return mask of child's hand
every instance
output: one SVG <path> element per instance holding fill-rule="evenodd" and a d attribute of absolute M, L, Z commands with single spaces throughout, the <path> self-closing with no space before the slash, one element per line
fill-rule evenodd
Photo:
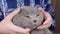
<path fill-rule="evenodd" d="M 20 10 L 20 8 L 18 8 L 15 10 L 3 19 L 0 23 L 0 33 L 7 34 L 17 34 L 17 33 L 21 34 L 25 34 L 29 32 L 31 30 L 27 28 L 25 29 L 24 29 L 15 25 L 12 23 L 12 19 Z"/>
<path fill-rule="evenodd" d="M 49 28 L 50 27 L 52 23 L 52 19 L 51 15 L 47 12 L 44 11 L 43 8 L 39 7 L 38 10 L 41 11 L 42 10 L 44 12 L 42 12 L 44 16 L 45 20 L 43 24 L 40 26 L 36 28 L 38 29 L 42 29 Z"/>

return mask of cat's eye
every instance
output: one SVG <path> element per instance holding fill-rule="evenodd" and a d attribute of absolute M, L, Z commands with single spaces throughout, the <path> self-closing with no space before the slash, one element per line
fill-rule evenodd
<path fill-rule="evenodd" d="M 35 15 L 38 16 L 39 16 L 39 14 Z"/>
<path fill-rule="evenodd" d="M 27 18 L 31 18 L 29 16 L 25 16 Z"/>

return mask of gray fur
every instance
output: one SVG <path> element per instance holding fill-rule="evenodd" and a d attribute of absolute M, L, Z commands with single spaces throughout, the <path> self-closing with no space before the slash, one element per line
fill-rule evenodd
<path fill-rule="evenodd" d="M 38 9 L 33 7 L 27 6 L 23 6 L 25 7 L 21 7 L 21 9 L 19 13 L 15 16 L 13 18 L 13 22 L 14 24 L 23 28 L 26 28 L 27 27 L 31 29 L 31 30 L 30 34 L 46 34 L 44 33 L 49 34 L 53 34 L 47 29 L 41 30 L 37 30 L 36 27 L 41 25 L 43 21 L 44 17 L 43 18 L 43 13 L 42 13 L 37 10 Z"/>

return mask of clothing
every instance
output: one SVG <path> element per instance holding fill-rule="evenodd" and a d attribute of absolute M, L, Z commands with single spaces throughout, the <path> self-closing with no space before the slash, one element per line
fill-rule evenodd
<path fill-rule="evenodd" d="M 53 22 L 52 25 L 54 28 L 56 25 L 55 24 L 54 12 L 53 12 L 54 11 L 51 5 L 51 0 L 0 0 L 0 8 L 1 9 L 0 12 L 1 14 L 0 17 L 2 17 L 0 18 L 2 20 L 7 15 L 15 9 L 22 6 L 32 6 L 32 7 L 39 7 L 39 6 L 42 7 L 46 12 L 50 13 L 51 16 L 52 16 L 53 19 Z M 50 29 L 52 29 L 50 28 Z M 1 18 L 2 18 L 2 19 Z"/>

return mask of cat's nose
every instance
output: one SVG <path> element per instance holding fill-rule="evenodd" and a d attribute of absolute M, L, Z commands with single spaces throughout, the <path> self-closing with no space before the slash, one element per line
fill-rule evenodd
<path fill-rule="evenodd" d="M 37 20 L 33 20 L 33 22 L 37 22 Z"/>

